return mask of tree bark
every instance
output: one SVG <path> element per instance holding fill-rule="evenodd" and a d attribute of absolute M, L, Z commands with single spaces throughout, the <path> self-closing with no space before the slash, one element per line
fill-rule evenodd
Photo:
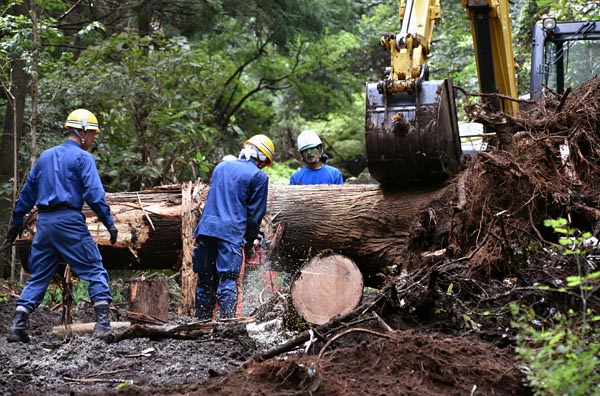
<path fill-rule="evenodd" d="M 167 322 L 169 318 L 169 290 L 167 278 L 162 276 L 155 279 L 145 279 L 133 281 L 130 288 L 130 303 L 129 308 L 132 312 L 144 314 L 157 319 L 163 322 Z"/>
<path fill-rule="evenodd" d="M 309 256 L 328 249 L 349 257 L 355 262 L 364 274 L 373 275 L 387 267 L 402 263 L 404 249 L 414 227 L 419 226 L 420 217 L 435 217 L 435 212 L 432 207 L 444 205 L 440 200 L 447 191 L 446 187 L 440 186 L 407 191 L 384 189 L 379 185 L 314 185 L 310 186 L 273 186 L 270 191 L 268 213 L 266 217 L 269 233 L 273 238 L 269 251 L 272 261 L 279 261 L 286 270 L 294 270 L 300 267 Z"/>
<path fill-rule="evenodd" d="M 117 242 L 111 246 L 109 233 L 90 208 L 85 205 L 83 211 L 88 227 L 102 254 L 104 267 L 111 270 L 166 269 L 178 270 L 181 266 L 182 244 L 181 185 L 172 185 L 139 192 L 107 194 L 106 198 L 110 206 L 118 232 Z M 30 247 L 35 231 L 35 222 L 37 215 L 35 208 L 25 220 L 26 228 L 21 238 L 16 241 L 21 262 L 27 262 Z"/>

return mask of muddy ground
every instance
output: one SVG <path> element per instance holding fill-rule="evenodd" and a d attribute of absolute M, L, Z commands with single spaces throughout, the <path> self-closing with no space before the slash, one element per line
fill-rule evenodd
<path fill-rule="evenodd" d="M 263 317 L 272 328 L 257 332 L 258 317 L 253 323 L 218 323 L 211 332 L 189 339 L 152 339 L 145 337 L 110 342 L 87 335 L 75 335 L 67 341 L 52 335 L 52 326 L 61 325 L 62 310 L 42 306 L 31 315 L 31 344 L 8 343 L 5 338 L 12 319 L 16 292 L 4 283 L 1 291 L 6 298 L 0 304 L 0 387 L 2 395 L 303 395 L 530 395 L 518 366 L 510 333 L 504 329 L 490 337 L 490 332 L 473 331 L 444 315 L 433 321 L 390 303 L 390 299 L 379 290 L 367 289 L 359 307 L 364 313 L 350 316 L 333 326 L 324 325 L 312 333 L 313 342 L 302 343 L 288 352 L 264 355 L 275 347 L 306 333 L 307 324 L 296 320 L 296 329 L 289 329 L 290 320 L 285 320 L 286 304 L 282 300 Z M 74 323 L 93 322 L 93 308 L 88 304 L 82 303 L 74 309 Z M 247 283 L 245 314 L 270 297 L 263 292 L 259 297 Z M 177 302 L 172 300 L 170 325 L 195 322 L 193 318 L 179 318 L 176 313 Z M 115 314 L 126 310 L 126 305 L 116 306 Z"/>

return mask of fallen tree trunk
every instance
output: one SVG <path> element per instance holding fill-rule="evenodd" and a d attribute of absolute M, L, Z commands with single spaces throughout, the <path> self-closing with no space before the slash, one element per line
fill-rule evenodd
<path fill-rule="evenodd" d="M 168 269 L 178 270 L 181 263 L 182 246 L 181 229 L 181 185 L 174 185 L 155 188 L 151 190 L 128 193 L 108 193 L 106 197 L 119 232 L 116 244 L 111 246 L 109 233 L 90 208 L 84 205 L 83 211 L 88 227 L 102 254 L 104 266 L 109 270 Z M 34 209 L 25 220 L 26 228 L 21 238 L 15 242 L 21 262 L 27 262 L 30 247 L 36 228 L 37 211 Z"/>
<path fill-rule="evenodd" d="M 286 186 L 270 185 L 267 213 L 263 221 L 263 228 L 270 243 L 268 250 L 270 263 L 279 270 L 294 272 L 313 256 L 327 249 L 351 258 L 363 274 L 367 285 L 377 284 L 380 280 L 376 275 L 406 263 L 405 247 L 418 232 L 426 238 L 435 239 L 439 228 L 435 222 L 441 210 L 448 210 L 450 206 L 444 199 L 450 188 L 441 186 L 404 191 L 384 189 L 379 185 L 341 185 Z M 182 298 L 180 314 L 193 317 L 196 276 L 191 268 L 193 246 L 192 233 L 198 221 L 209 188 L 207 184 L 197 181 L 180 185 L 163 187 L 144 192 L 106 194 L 120 235 L 115 245 L 110 245 L 108 232 L 89 208 L 84 210 L 89 229 L 97 242 L 107 269 L 167 269 L 180 270 L 182 278 Z M 26 260 L 35 230 L 35 211 L 29 217 L 27 230 L 17 244 L 21 261 Z"/>
<path fill-rule="evenodd" d="M 308 258 L 326 249 L 350 257 L 367 277 L 383 272 L 389 267 L 402 264 L 405 260 L 405 248 L 411 237 L 418 232 L 431 232 L 427 228 L 435 224 L 439 209 L 448 210 L 449 205 L 442 199 L 449 188 L 441 186 L 408 190 L 383 189 L 380 185 L 311 185 L 305 186 L 276 186 L 270 190 L 267 220 L 271 244 L 269 252 L 272 261 L 279 263 L 284 269 L 293 271 L 300 267 Z"/>
<path fill-rule="evenodd" d="M 331 250 L 352 258 L 362 271 L 375 272 L 402 261 L 403 249 L 416 227 L 435 222 L 435 207 L 443 204 L 440 200 L 447 189 L 443 187 L 406 191 L 383 190 L 380 185 L 349 185 L 285 186 L 271 185 L 269 193 L 268 209 L 263 224 L 267 239 L 271 240 L 269 257 L 284 269 L 293 271 L 299 268 L 309 257 L 323 250 Z M 208 191 L 208 185 L 197 182 L 183 185 L 169 186 L 141 192 L 107 194 L 107 200 L 111 207 L 119 233 L 117 243 L 111 246 L 108 232 L 89 208 L 83 209 L 89 229 L 99 246 L 107 269 L 180 269 L 182 263 L 191 263 L 192 234 Z M 17 242 L 20 259 L 26 260 L 35 230 L 36 211 L 29 215 L 27 230 Z"/>

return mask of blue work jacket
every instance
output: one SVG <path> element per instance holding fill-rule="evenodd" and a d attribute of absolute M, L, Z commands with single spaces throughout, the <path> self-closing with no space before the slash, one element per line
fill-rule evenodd
<path fill-rule="evenodd" d="M 303 185 L 326 184 L 344 184 L 342 173 L 337 168 L 327 165 L 325 165 L 318 169 L 314 170 L 306 166 L 294 172 L 290 179 L 290 185 Z"/>
<path fill-rule="evenodd" d="M 214 170 L 210 187 L 200 221 L 194 232 L 194 239 L 201 235 L 215 237 L 239 245 L 244 245 L 247 241 L 252 242 L 257 237 L 261 222 L 266 212 L 268 193 L 268 176 L 258 168 L 254 162 L 242 159 L 231 161 L 224 161 L 218 164 Z"/>
<path fill-rule="evenodd" d="M 22 224 L 24 216 L 35 206 L 40 207 L 50 207 L 63 206 L 81 210 L 85 201 L 96 214 L 98 218 L 107 228 L 114 223 L 109 206 L 106 201 L 105 194 L 93 156 L 81 148 L 77 142 L 68 139 L 63 144 L 50 148 L 42 153 L 29 174 L 16 202 L 12 220 L 13 224 Z"/>

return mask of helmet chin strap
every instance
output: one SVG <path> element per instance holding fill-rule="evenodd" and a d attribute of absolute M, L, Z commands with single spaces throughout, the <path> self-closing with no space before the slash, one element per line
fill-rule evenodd
<path fill-rule="evenodd" d="M 74 132 L 80 140 L 80 146 L 83 147 L 84 147 L 87 137 L 87 129 L 83 129 L 84 133 L 85 131 L 86 138 L 82 137 L 78 129 L 74 129 Z"/>
<path fill-rule="evenodd" d="M 75 129 L 75 131 L 76 135 L 79 137 L 81 144 L 80 142 L 80 146 L 83 148 L 85 145 L 85 144 L 87 137 L 88 134 L 87 127 L 88 126 L 87 117 L 83 117 L 81 120 L 82 129 L 85 134 L 85 138 L 81 136 L 81 135 L 77 129 Z"/>

